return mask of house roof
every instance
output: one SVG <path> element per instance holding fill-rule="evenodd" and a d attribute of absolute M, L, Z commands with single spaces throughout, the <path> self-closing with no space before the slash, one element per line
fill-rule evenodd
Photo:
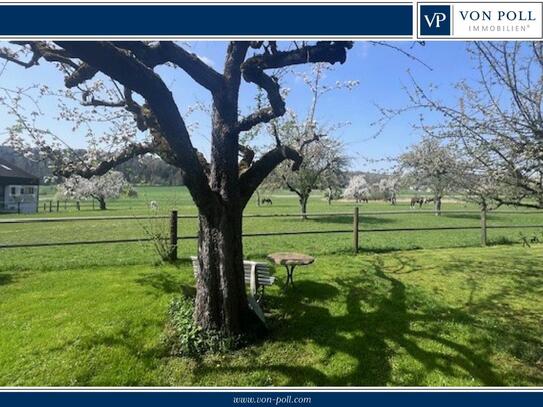
<path fill-rule="evenodd" d="M 39 183 L 39 178 L 30 174 L 27 172 L 9 162 L 6 161 L 0 158 L 0 183 L 4 184 L 15 183 L 20 183 L 35 184 Z"/>

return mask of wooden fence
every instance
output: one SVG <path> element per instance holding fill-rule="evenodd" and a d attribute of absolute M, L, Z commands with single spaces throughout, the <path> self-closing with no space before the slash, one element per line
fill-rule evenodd
<path fill-rule="evenodd" d="M 85 200 L 60 200 L 40 198 L 40 202 L 37 206 L 37 211 L 45 213 L 61 212 L 65 212 L 74 210 L 78 211 L 87 210 L 100 210 L 99 205 L 95 199 Z M 131 199 L 125 199 L 123 200 L 118 199 L 107 202 L 116 204 L 125 202 L 131 204 L 127 206 L 133 206 L 138 201 Z"/>
<path fill-rule="evenodd" d="M 543 228 L 543 224 L 505 225 L 489 225 L 487 221 L 487 211 L 461 210 L 441 211 L 442 214 L 478 214 L 480 218 L 480 226 L 440 226 L 418 227 L 382 228 L 361 228 L 361 216 L 406 214 L 413 215 L 435 213 L 430 210 L 422 210 L 376 211 L 360 212 L 359 207 L 354 207 L 353 212 L 319 213 L 304 214 L 309 217 L 324 217 L 337 216 L 352 217 L 352 227 L 343 229 L 335 229 L 295 231 L 263 232 L 244 233 L 242 237 L 260 237 L 306 235 L 323 234 L 352 234 L 352 246 L 354 254 L 360 251 L 360 234 L 373 233 L 403 232 L 464 230 L 480 230 L 480 246 L 487 246 L 487 229 Z M 164 238 L 171 246 L 172 259 L 177 259 L 177 248 L 179 241 L 197 239 L 197 236 L 178 236 L 178 219 L 197 219 L 197 215 L 179 215 L 175 209 L 168 215 L 142 216 L 72 217 L 10 219 L 0 219 L 0 224 L 15 224 L 98 221 L 152 219 L 169 219 L 169 236 Z M 86 240 L 76 241 L 0 244 L 0 249 L 82 245 L 129 243 L 152 241 L 156 238 L 142 237 L 129 239 Z M 262 218 L 301 217 L 302 214 L 287 213 L 289 214 L 246 214 L 243 218 Z M 530 211 L 514 210 L 495 212 L 501 214 L 543 214 L 543 211 Z"/>

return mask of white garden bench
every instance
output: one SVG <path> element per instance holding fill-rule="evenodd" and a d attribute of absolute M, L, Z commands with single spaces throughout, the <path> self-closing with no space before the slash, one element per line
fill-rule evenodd
<path fill-rule="evenodd" d="M 252 261 L 243 261 L 244 265 L 245 283 L 250 286 L 250 291 L 248 299 L 250 306 L 264 323 L 264 314 L 259 304 L 262 302 L 265 287 L 270 286 L 274 283 L 275 277 L 271 275 L 269 264 Z M 194 275 L 196 276 L 199 271 L 199 262 L 197 257 L 191 255 Z"/>

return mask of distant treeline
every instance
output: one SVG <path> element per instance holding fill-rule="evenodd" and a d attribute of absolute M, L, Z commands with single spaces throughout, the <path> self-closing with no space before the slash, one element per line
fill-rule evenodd
<path fill-rule="evenodd" d="M 146 156 L 132 159 L 116 168 L 123 173 L 128 181 L 132 184 L 163 185 L 183 185 L 183 176 L 179 169 L 166 163 L 158 157 L 148 155 Z M 11 148 L 6 146 L 0 146 L 0 158 L 12 163 L 29 173 L 38 177 L 43 181 L 51 176 L 52 172 L 48 160 L 36 161 L 26 158 Z"/>
<path fill-rule="evenodd" d="M 180 169 L 166 163 L 156 156 L 147 155 L 142 157 L 130 160 L 115 168 L 124 174 L 128 182 L 132 184 L 161 185 L 166 185 L 171 186 L 184 184 L 182 173 Z"/>
<path fill-rule="evenodd" d="M 156 156 L 148 155 L 130 160 L 115 168 L 124 174 L 129 183 L 141 185 L 183 185 L 183 176 L 179 169 L 168 164 Z M 0 146 L 0 158 L 12 163 L 33 175 L 39 177 L 43 182 L 45 178 L 50 177 L 52 173 L 49 163 L 46 160 L 37 162 L 26 158 L 18 153 L 10 147 L 4 146 Z M 359 175 L 364 175 L 369 185 L 378 183 L 381 179 L 387 176 L 382 173 L 357 171 L 349 171 L 344 174 L 344 183 L 341 187 L 346 187 L 348 181 L 352 176 Z"/>

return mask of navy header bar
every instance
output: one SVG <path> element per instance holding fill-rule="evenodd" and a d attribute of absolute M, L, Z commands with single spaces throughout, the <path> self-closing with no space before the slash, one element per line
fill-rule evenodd
<path fill-rule="evenodd" d="M 283 4 L 269 5 L 138 5 L 61 5 L 0 5 L 0 36 L 5 37 L 150 37 L 245 37 L 249 38 L 272 37 L 294 38 L 327 37 L 411 37 L 413 33 L 413 5 L 404 4 L 290 5 Z"/>

